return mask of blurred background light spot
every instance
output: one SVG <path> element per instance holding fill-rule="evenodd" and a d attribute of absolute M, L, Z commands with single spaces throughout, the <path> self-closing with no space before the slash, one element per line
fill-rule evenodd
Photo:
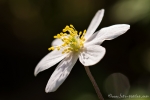
<path fill-rule="evenodd" d="M 98 100 L 98 98 L 96 97 L 97 96 L 89 93 L 84 93 L 86 94 L 82 94 L 75 99 L 72 100 Z"/>
<path fill-rule="evenodd" d="M 123 94 L 127 94 L 130 88 L 130 84 L 128 78 L 124 75 L 120 73 L 114 73 L 109 76 L 107 78 L 104 83 L 104 90 L 109 94 L 116 95 L 120 95 L 120 93 Z"/>
<path fill-rule="evenodd" d="M 150 8 L 149 3 L 150 5 L 150 0 L 121 0 L 114 5 L 113 6 L 111 10 L 110 17 L 110 18 L 114 20 L 114 22 L 118 22 L 118 21 L 120 22 L 133 23 L 141 20 L 148 21 L 150 16 L 149 11 L 150 13 Z"/>

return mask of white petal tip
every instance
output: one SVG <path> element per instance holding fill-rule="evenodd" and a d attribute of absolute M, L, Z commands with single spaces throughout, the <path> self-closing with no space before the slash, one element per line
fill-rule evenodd
<path fill-rule="evenodd" d="M 126 24 L 123 24 L 124 26 L 123 25 L 124 31 L 123 33 L 127 32 L 130 28 L 130 25 Z"/>
<path fill-rule="evenodd" d="M 39 72 L 37 69 L 35 69 L 34 74 L 35 78 Z"/>
<path fill-rule="evenodd" d="M 106 10 L 102 9 L 100 11 L 104 12 Z"/>
<path fill-rule="evenodd" d="M 102 9 L 97 11 L 99 12 L 97 13 L 101 13 L 104 14 L 104 11 L 106 10 Z"/>
<path fill-rule="evenodd" d="M 56 91 L 51 89 L 47 86 L 46 85 L 45 92 L 47 93 L 54 92 Z"/>
<path fill-rule="evenodd" d="M 125 28 L 128 30 L 129 28 L 130 30 L 130 25 L 128 24 L 122 24 L 124 27 Z"/>
<path fill-rule="evenodd" d="M 130 25 L 128 24 L 122 24 L 125 25 L 130 28 Z"/>
<path fill-rule="evenodd" d="M 127 24 L 128 29 L 130 29 L 130 25 Z"/>
<path fill-rule="evenodd" d="M 48 93 L 49 93 L 49 90 L 47 86 L 46 85 L 45 92 Z"/>
<path fill-rule="evenodd" d="M 49 93 L 49 91 L 47 90 L 44 91 L 47 93 Z"/>
<path fill-rule="evenodd" d="M 34 73 L 35 78 L 37 75 L 37 73 Z"/>

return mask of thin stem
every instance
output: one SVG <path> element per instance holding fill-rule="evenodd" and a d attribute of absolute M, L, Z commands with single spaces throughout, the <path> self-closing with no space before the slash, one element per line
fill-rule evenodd
<path fill-rule="evenodd" d="M 84 66 L 87 74 L 91 81 L 98 96 L 99 100 L 104 100 L 104 99 L 101 93 L 95 80 L 90 71 L 89 67 L 88 66 Z"/>

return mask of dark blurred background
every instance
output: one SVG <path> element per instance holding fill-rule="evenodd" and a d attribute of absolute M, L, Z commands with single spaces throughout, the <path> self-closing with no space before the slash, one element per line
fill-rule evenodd
<path fill-rule="evenodd" d="M 87 75 L 82 64 L 78 61 L 74 67 L 71 73 L 64 83 L 60 87 L 56 92 L 50 93 L 45 93 L 45 87 L 50 76 L 55 69 L 56 65 L 49 69 L 42 72 L 35 77 L 33 73 L 36 65 L 47 53 L 49 53 L 48 49 L 51 45 L 54 35 L 61 32 L 66 25 L 73 24 L 78 31 L 82 31 L 87 28 L 89 24 L 96 12 L 100 9 L 104 8 L 105 12 L 104 17 L 98 29 L 112 25 L 117 24 L 131 24 L 131 29 L 123 35 L 111 41 L 106 41 L 101 45 L 106 48 L 106 54 L 102 60 L 97 64 L 90 67 L 92 73 L 105 99 L 111 99 L 110 94 L 115 95 L 123 94 L 126 95 L 145 95 L 150 96 L 150 28 L 150 0 L 0 0 L 0 100 L 98 100 L 97 96 L 91 83 Z M 148 98 L 139 98 L 134 100 L 150 100 L 150 97 Z M 129 100 L 127 97 L 122 100 Z"/>

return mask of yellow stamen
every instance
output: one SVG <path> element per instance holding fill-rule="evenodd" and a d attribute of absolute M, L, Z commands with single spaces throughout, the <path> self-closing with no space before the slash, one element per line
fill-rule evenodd
<path fill-rule="evenodd" d="M 51 47 L 47 49 L 50 50 L 48 51 L 56 49 L 53 47 Z"/>
<path fill-rule="evenodd" d="M 81 30 L 78 34 L 78 32 L 74 27 L 73 25 L 68 26 L 68 25 L 63 29 L 63 33 L 62 31 L 61 33 L 56 35 L 57 36 L 53 36 L 55 37 L 53 38 L 60 39 L 63 41 L 63 44 L 59 46 L 53 47 L 48 48 L 48 50 L 55 50 L 55 48 L 58 50 L 63 49 L 62 54 L 72 52 L 70 51 L 78 52 L 82 47 L 83 49 L 85 39 L 84 37 L 86 33 L 86 30 L 84 30 L 82 34 Z M 67 34 L 68 33 L 70 34 Z"/>

